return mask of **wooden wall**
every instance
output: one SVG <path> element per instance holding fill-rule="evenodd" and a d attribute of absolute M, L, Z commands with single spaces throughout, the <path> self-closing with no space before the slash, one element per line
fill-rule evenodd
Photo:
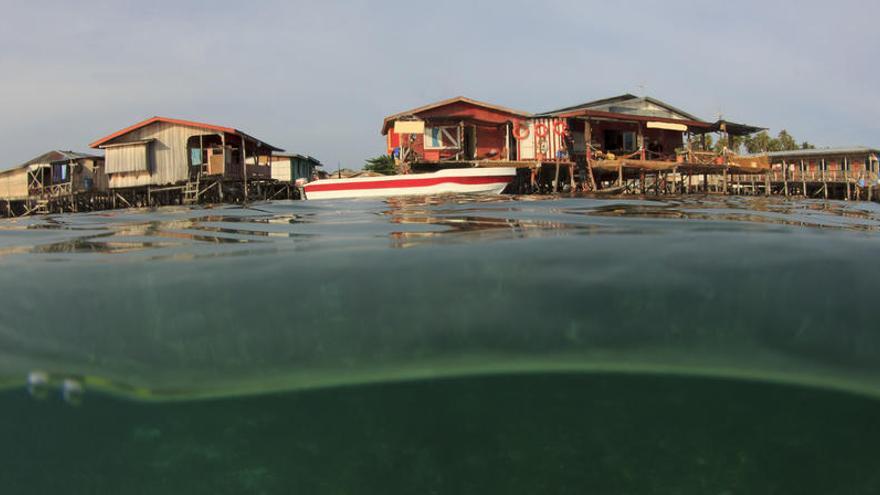
<path fill-rule="evenodd" d="M 85 180 L 90 179 L 92 183 L 92 187 L 91 191 L 98 192 L 106 192 L 109 187 L 108 177 L 105 172 L 104 159 L 81 159 L 73 174 L 74 186 L 74 191 L 81 191 L 85 190 Z"/>
<path fill-rule="evenodd" d="M 292 158 L 285 158 L 283 159 L 273 160 L 271 163 L 271 178 L 277 180 L 284 182 L 288 182 L 292 181 Z"/>
<path fill-rule="evenodd" d="M 189 160 L 186 141 L 193 136 L 206 135 L 216 135 L 216 131 L 163 122 L 156 122 L 145 127 L 134 130 L 111 141 L 108 145 L 134 141 L 153 140 L 148 147 L 148 172 L 131 168 L 126 172 L 113 172 L 114 168 L 121 165 L 111 163 L 110 152 L 113 148 L 108 148 L 107 165 L 107 172 L 110 176 L 109 184 L 111 188 L 121 188 L 148 185 L 167 185 L 184 182 L 189 179 Z"/>
<path fill-rule="evenodd" d="M 20 168 L 0 173 L 0 198 L 9 200 L 14 199 L 26 199 L 28 195 L 28 184 L 27 180 L 28 176 L 26 168 Z"/>

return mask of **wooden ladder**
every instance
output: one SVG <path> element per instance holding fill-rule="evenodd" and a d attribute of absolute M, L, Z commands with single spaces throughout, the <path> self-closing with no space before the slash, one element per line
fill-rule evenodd
<path fill-rule="evenodd" d="M 198 203 L 200 192 L 200 174 L 195 176 L 195 180 L 188 181 L 184 187 L 183 192 L 183 203 L 189 205 Z"/>

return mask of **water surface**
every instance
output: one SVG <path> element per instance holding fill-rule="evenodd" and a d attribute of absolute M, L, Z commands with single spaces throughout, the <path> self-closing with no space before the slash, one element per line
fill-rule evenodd
<path fill-rule="evenodd" d="M 382 201 L 275 202 L 236 207 L 118 211 L 0 221 L 0 396 L 7 425 L 0 429 L 0 463 L 15 468 L 0 481 L 21 494 L 38 485 L 50 493 L 71 480 L 76 493 L 117 492 L 135 478 L 143 487 L 128 493 L 285 493 L 295 489 L 310 493 L 398 492 L 453 493 L 519 492 L 684 493 L 870 493 L 877 490 L 880 463 L 867 446 L 879 439 L 880 355 L 876 305 L 880 243 L 880 205 L 753 198 L 632 199 L 447 197 Z M 83 385 L 82 405 L 72 406 L 57 398 L 65 382 Z M 28 395 L 28 376 L 47 381 Z"/>

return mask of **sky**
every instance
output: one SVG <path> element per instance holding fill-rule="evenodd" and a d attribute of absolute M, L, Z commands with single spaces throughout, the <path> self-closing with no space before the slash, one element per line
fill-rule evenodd
<path fill-rule="evenodd" d="M 843 0 L 833 2 L 745 0 L 739 2 L 542 0 L 344 1 L 91 1 L 0 0 L 0 170 L 17 165 L 53 148 L 89 152 L 89 142 L 154 115 L 194 120 L 238 128 L 277 147 L 319 158 L 327 168 L 361 168 L 365 159 L 385 152 L 380 127 L 385 115 L 459 95 L 527 111 L 538 112 L 625 93 L 653 96 L 709 121 L 718 117 L 790 132 L 797 139 L 823 146 L 880 145 L 880 2 Z"/>

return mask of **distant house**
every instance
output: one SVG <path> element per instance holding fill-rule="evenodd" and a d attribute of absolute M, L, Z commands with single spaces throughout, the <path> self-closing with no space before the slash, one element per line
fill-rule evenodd
<path fill-rule="evenodd" d="M 322 166 L 320 161 L 312 157 L 299 154 L 287 153 L 273 153 L 269 161 L 271 168 L 271 178 L 283 182 L 294 182 L 299 179 L 303 179 L 310 181 L 317 176 L 317 168 Z"/>
<path fill-rule="evenodd" d="M 184 183 L 197 175 L 231 179 L 242 179 L 244 164 L 248 158 L 256 158 L 258 163 L 266 161 L 258 159 L 281 150 L 234 128 L 205 123 L 159 117 L 153 117 L 111 134 L 92 143 L 90 147 L 105 150 L 106 162 L 106 171 L 111 189 L 145 186 L 158 186 Z M 271 168 L 266 165 L 247 164 L 247 178 L 269 178 Z"/>
<path fill-rule="evenodd" d="M 96 155 L 59 150 L 52 150 L 14 168 L 0 172 L 0 198 L 8 200 L 43 199 L 87 192 L 99 192 L 106 191 L 108 187 L 108 179 L 104 172 L 104 158 Z"/>
<path fill-rule="evenodd" d="M 483 160 L 516 160 L 516 143 L 513 137 L 513 129 L 531 117 L 528 113 L 463 97 L 456 97 L 388 116 L 384 120 L 381 133 L 387 137 L 387 152 L 402 161 L 429 162 Z"/>
<path fill-rule="evenodd" d="M 878 160 L 880 156 L 880 150 L 866 147 L 845 147 L 843 148 L 825 148 L 792 150 L 767 153 L 774 170 L 780 170 L 785 167 L 791 172 L 803 172 L 809 176 L 818 176 L 824 172 L 827 178 L 846 175 L 852 178 L 858 178 L 862 176 L 872 176 L 876 178 L 880 170 L 880 164 Z"/>

